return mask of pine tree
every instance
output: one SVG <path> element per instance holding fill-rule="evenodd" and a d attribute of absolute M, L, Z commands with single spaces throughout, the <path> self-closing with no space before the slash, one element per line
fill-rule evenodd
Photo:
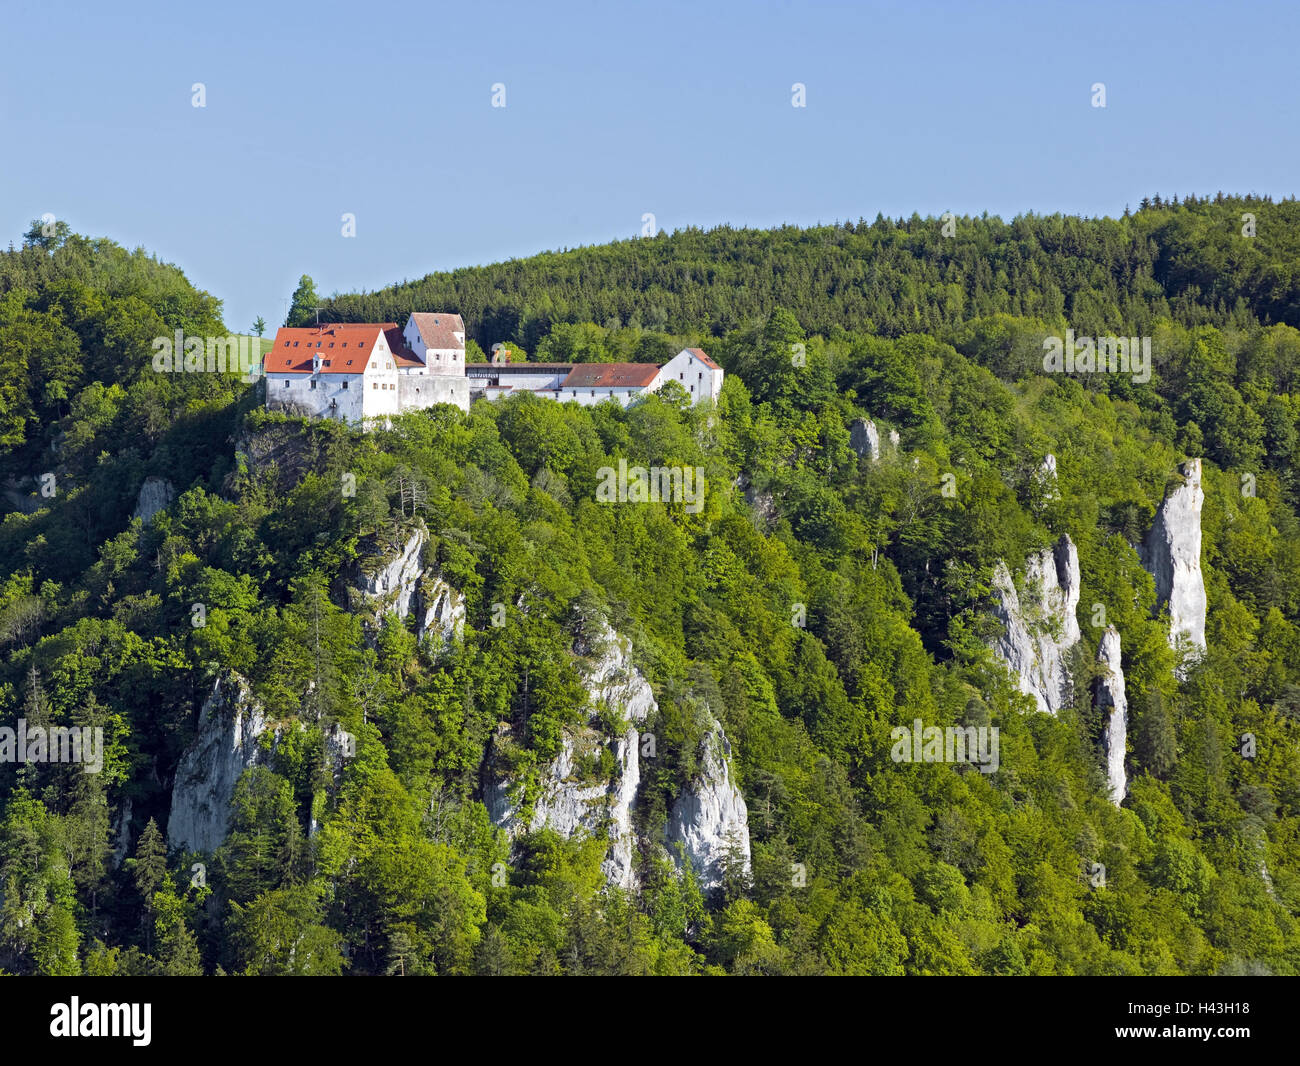
<path fill-rule="evenodd" d="M 136 889 L 142 900 L 141 928 L 150 934 L 154 912 L 154 896 L 166 878 L 166 846 L 155 820 L 151 818 L 142 833 L 138 842 L 135 857 L 124 864 L 129 867 Z"/>
<path fill-rule="evenodd" d="M 1175 732 L 1163 696 L 1158 689 L 1152 689 L 1146 709 L 1139 719 L 1135 747 L 1139 762 L 1143 766 L 1157 778 L 1165 778 L 1177 764 L 1177 742 Z"/>

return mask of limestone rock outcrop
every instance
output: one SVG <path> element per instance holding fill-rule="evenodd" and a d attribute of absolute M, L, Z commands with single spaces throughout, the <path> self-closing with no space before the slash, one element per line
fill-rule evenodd
<path fill-rule="evenodd" d="M 228 828 L 231 800 L 236 782 L 245 769 L 260 763 L 264 753 L 258 739 L 268 730 L 268 721 L 262 706 L 255 700 L 245 679 L 229 671 L 218 677 L 200 712 L 197 737 L 180 759 L 173 784 L 167 839 L 169 847 L 179 847 L 210 854 L 223 842 Z"/>
<path fill-rule="evenodd" d="M 1018 589 L 1006 564 L 999 560 L 994 572 L 993 585 L 997 600 L 994 611 L 1003 625 L 1003 634 L 994 642 L 994 653 L 1012 669 L 1021 691 L 1033 696 L 1040 710 L 1055 714 L 1068 697 L 1067 653 L 1082 637 L 1076 618 L 1081 582 L 1077 549 L 1068 536 L 1062 536 L 1055 546 L 1028 557 L 1024 579 Z"/>
<path fill-rule="evenodd" d="M 160 477 L 150 476 L 145 479 L 139 491 L 137 504 L 132 517 L 141 518 L 145 526 L 151 525 L 156 514 L 171 504 L 175 498 L 175 488 L 171 481 Z"/>
<path fill-rule="evenodd" d="M 418 607 L 416 629 L 417 640 L 423 640 L 429 635 L 436 635 L 446 642 L 463 633 L 465 618 L 465 606 L 462 596 L 440 576 L 430 574 L 426 572 L 417 584 L 415 595 Z"/>
<path fill-rule="evenodd" d="M 1181 640 L 1197 651 L 1205 652 L 1205 627 L 1207 600 L 1201 564 L 1201 513 L 1204 500 L 1201 459 L 1190 459 L 1180 469 L 1185 481 L 1167 495 L 1156 514 L 1153 525 L 1140 552 L 1143 565 L 1155 579 L 1157 607 L 1167 605 L 1170 625 L 1169 643 L 1176 648 Z"/>
<path fill-rule="evenodd" d="M 462 633 L 465 620 L 464 598 L 439 575 L 423 567 L 423 553 L 429 538 L 423 523 L 419 523 L 392 552 L 376 554 L 370 562 L 357 568 L 352 582 L 363 603 L 371 612 L 375 624 L 383 613 L 390 613 L 403 620 L 414 610 L 416 617 L 416 636 L 420 641 L 433 634 L 447 641 Z"/>
<path fill-rule="evenodd" d="M 850 425 L 850 446 L 860 458 L 866 458 L 873 462 L 879 461 L 880 455 L 880 437 L 876 426 L 870 418 L 857 418 Z"/>
<path fill-rule="evenodd" d="M 631 661 L 629 643 L 604 625 L 596 642 L 598 650 L 582 671 L 590 700 L 588 722 L 583 728 L 564 732 L 560 754 L 542 769 L 538 792 L 530 817 L 525 819 L 517 782 L 505 776 L 491 775 L 483 792 L 492 821 L 513 837 L 547 827 L 568 839 L 580 832 L 595 836 L 606 836 L 611 844 L 601 867 L 609 884 L 628 889 L 635 887 L 635 835 L 630 814 L 641 780 L 638 727 L 657 706 L 649 683 Z M 592 760 L 602 746 L 608 746 L 613 756 L 613 770 L 608 778 L 583 775 L 581 764 Z M 626 727 L 612 740 L 595 727 L 605 708 L 613 709 Z"/>
<path fill-rule="evenodd" d="M 1127 701 L 1121 661 L 1121 642 L 1119 632 L 1113 626 L 1107 628 L 1100 642 L 1098 660 L 1103 669 L 1097 685 L 1096 704 L 1103 716 L 1103 744 L 1106 760 L 1108 789 L 1111 800 L 1117 806 L 1121 804 L 1127 793 L 1125 762 L 1127 727 Z"/>
<path fill-rule="evenodd" d="M 731 746 L 721 724 L 712 719 L 712 727 L 701 742 L 701 777 L 689 785 L 676 800 L 671 811 L 666 835 L 670 853 L 678 855 L 678 846 L 695 871 L 703 888 L 707 891 L 720 886 L 728 856 L 734 852 L 747 876 L 752 868 L 746 803 L 732 779 L 730 768 Z"/>
<path fill-rule="evenodd" d="M 629 642 L 602 623 L 592 653 L 582 665 L 589 700 L 587 721 L 581 728 L 565 730 L 558 756 L 542 768 L 531 812 L 524 811 L 520 783 L 495 770 L 489 758 L 483 796 L 492 821 L 513 837 L 547 827 L 567 838 L 582 833 L 610 841 L 601 869 L 610 885 L 630 890 L 637 886 L 636 859 L 638 842 L 632 816 L 641 782 L 641 745 L 647 737 L 639 729 L 658 708 L 650 684 L 631 661 Z M 746 804 L 732 777 L 728 760 L 732 750 L 721 725 L 709 714 L 697 779 L 686 783 L 672 807 L 663 842 L 675 859 L 682 855 L 694 868 L 706 890 L 718 886 L 727 856 L 738 855 L 746 872 L 751 861 Z M 599 763 L 602 747 L 611 754 L 609 775 L 593 773 L 591 768 Z M 612 738 L 599 724 L 610 720 L 610 709 L 622 724 Z M 498 737 L 509 735 L 503 727 Z"/>
<path fill-rule="evenodd" d="M 324 731 L 324 766 L 329 775 L 328 780 L 314 792 L 311 812 L 308 821 L 308 836 L 313 838 L 319 830 L 321 819 L 332 796 L 336 795 L 341 784 L 347 760 L 355 755 L 356 740 L 336 721 Z"/>
<path fill-rule="evenodd" d="M 1037 481 L 1044 500 L 1052 500 L 1058 498 L 1059 494 L 1057 486 L 1057 461 L 1055 455 L 1048 452 L 1037 472 Z"/>
<path fill-rule="evenodd" d="M 21 513 L 30 515 L 49 505 L 52 501 L 42 497 L 39 491 L 40 483 L 33 477 L 16 478 L 11 476 L 4 481 L 3 495 L 13 509 Z M 32 492 L 27 491 L 27 485 L 32 485 Z"/>

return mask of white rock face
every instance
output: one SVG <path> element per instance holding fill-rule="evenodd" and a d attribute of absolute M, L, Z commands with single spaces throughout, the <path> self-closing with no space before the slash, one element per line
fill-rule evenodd
<path fill-rule="evenodd" d="M 1127 794 L 1125 762 L 1127 723 L 1127 700 L 1121 662 L 1121 642 L 1119 632 L 1113 626 L 1106 629 L 1100 644 L 1098 658 L 1103 670 L 1097 689 L 1097 705 L 1105 718 L 1103 738 L 1106 756 L 1108 788 L 1111 800 L 1118 807 Z"/>
<path fill-rule="evenodd" d="M 313 795 L 313 810 L 308 822 L 308 837 L 314 837 L 320 827 L 316 812 L 328 797 L 337 791 L 341 783 L 347 760 L 355 754 L 355 738 L 349 736 L 339 723 L 335 722 L 324 733 L 324 765 L 330 776 L 329 782 Z"/>
<path fill-rule="evenodd" d="M 115 834 L 116 838 L 113 852 L 112 865 L 114 869 L 119 868 L 129 853 L 131 841 L 131 827 L 133 811 L 132 799 L 128 796 L 124 799 L 120 808 Z"/>
<path fill-rule="evenodd" d="M 133 516 L 141 518 L 145 526 L 150 525 L 156 514 L 171 504 L 175 498 L 175 488 L 169 480 L 152 476 L 145 479 L 139 491 L 138 500 Z"/>
<path fill-rule="evenodd" d="M 413 530 L 395 555 L 377 569 L 358 571 L 356 586 L 377 616 L 388 612 L 403 620 L 414 609 L 417 618 L 416 635 L 419 641 L 434 633 L 446 641 L 462 633 L 465 620 L 464 598 L 440 576 L 425 569 L 422 564 L 423 550 L 428 541 L 428 533 L 422 523 Z"/>
<path fill-rule="evenodd" d="M 463 597 L 440 576 L 431 576 L 426 573 L 417 587 L 417 602 L 418 606 L 416 636 L 422 642 L 428 635 L 436 635 L 446 642 L 462 634 L 466 615 Z"/>
<path fill-rule="evenodd" d="M 516 782 L 506 778 L 495 778 L 485 787 L 485 802 L 493 822 L 515 837 L 547 827 L 568 839 L 579 832 L 607 836 L 611 845 L 601 867 L 609 884 L 628 889 L 635 888 L 635 837 L 630 814 L 640 782 L 639 726 L 656 706 L 651 686 L 631 662 L 628 642 L 605 626 L 597 642 L 603 647 L 584 673 L 592 708 L 588 723 L 595 723 L 603 706 L 618 710 L 627 729 L 612 742 L 590 725 L 576 732 L 565 732 L 559 757 L 542 769 L 539 794 L 531 818 L 525 823 L 520 813 Z M 605 743 L 612 747 L 615 767 L 609 780 L 583 782 L 577 778 L 578 757 L 596 750 Z"/>
<path fill-rule="evenodd" d="M 237 780 L 244 770 L 262 761 L 262 751 L 257 739 L 269 728 L 263 709 L 253 698 L 246 681 L 231 672 L 219 677 L 200 712 L 198 736 L 180 760 L 174 782 L 167 831 L 168 847 L 182 847 L 210 855 L 224 840 L 229 824 L 230 803 Z"/>
<path fill-rule="evenodd" d="M 1077 551 L 1069 536 L 1062 536 L 1055 546 L 1028 557 L 1022 588 L 1017 588 L 1006 565 L 1000 561 L 995 568 L 993 583 L 998 602 L 995 610 L 1005 629 L 994 645 L 995 655 L 1005 661 L 1016 675 L 1020 690 L 1034 697 L 1041 711 L 1055 714 L 1066 700 L 1068 681 L 1066 654 L 1081 638 L 1076 616 L 1081 584 Z"/>
<path fill-rule="evenodd" d="M 706 891 L 721 885 L 725 857 L 729 849 L 738 848 L 746 875 L 751 871 L 751 857 L 746 804 L 739 790 L 732 781 L 729 763 L 731 747 L 721 724 L 714 720 L 713 727 L 702 742 L 702 777 L 686 789 L 673 804 L 666 835 L 670 853 L 676 857 L 679 843 Z"/>
<path fill-rule="evenodd" d="M 853 421 L 850 427 L 850 446 L 860 458 L 866 457 L 873 462 L 878 461 L 880 454 L 880 438 L 877 428 L 872 420 L 860 418 Z"/>
<path fill-rule="evenodd" d="M 421 525 L 412 531 L 396 556 L 380 567 L 370 571 L 362 570 L 359 575 L 358 587 L 362 593 L 373 600 L 381 601 L 378 606 L 384 611 L 394 613 L 400 618 L 404 618 L 410 611 L 418 580 L 423 572 L 421 560 L 423 549 L 428 539 L 427 531 Z"/>
<path fill-rule="evenodd" d="M 1207 601 L 1201 565 L 1201 513 L 1204 500 L 1201 459 L 1191 459 L 1182 466 L 1185 482 L 1168 495 L 1158 511 L 1141 553 L 1143 565 L 1155 578 L 1157 606 L 1167 605 L 1170 621 L 1169 641 L 1176 648 L 1181 638 L 1199 652 L 1205 652 L 1205 625 Z"/>
<path fill-rule="evenodd" d="M 651 686 L 631 662 L 629 643 L 604 624 L 596 642 L 600 649 L 583 671 L 592 709 L 586 727 L 565 732 L 559 757 L 542 769 L 538 796 L 530 819 L 523 821 L 516 782 L 497 775 L 485 784 L 485 802 L 493 822 L 514 837 L 546 827 L 567 838 L 579 833 L 608 837 L 611 844 L 601 867 L 609 884 L 626 889 L 636 888 L 636 837 L 632 822 L 632 810 L 641 780 L 639 727 L 657 707 Z M 730 745 L 720 724 L 711 719 L 711 729 L 703 743 L 701 780 L 688 786 L 674 804 L 665 838 L 676 857 L 675 843 L 680 842 L 707 889 L 720 883 L 722 858 L 733 843 L 740 848 L 748 872 L 750 859 L 747 811 L 743 797 L 731 780 L 729 765 Z M 609 780 L 580 780 L 577 775 L 579 759 L 604 745 L 610 747 L 615 767 Z M 612 740 L 594 727 L 604 706 L 616 709 L 627 728 Z"/>
<path fill-rule="evenodd" d="M 1039 468 L 1038 475 L 1038 482 L 1046 499 L 1054 499 L 1058 498 L 1057 483 L 1057 462 L 1054 454 L 1048 453 Z"/>
<path fill-rule="evenodd" d="M 892 450 L 897 451 L 900 444 L 900 437 L 897 431 L 891 429 L 889 435 L 889 439 Z"/>

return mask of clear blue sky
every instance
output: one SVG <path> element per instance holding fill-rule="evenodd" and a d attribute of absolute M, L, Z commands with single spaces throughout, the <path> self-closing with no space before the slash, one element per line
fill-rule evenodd
<path fill-rule="evenodd" d="M 1228 191 L 1292 194 L 1300 183 L 1300 81 L 1295 74 L 1300 5 L 1284 2 L 893 3 L 722 2 L 426 3 L 112 3 L 6 0 L 0 15 L 0 233 L 17 243 L 29 220 L 50 211 L 79 231 L 150 249 L 225 302 L 227 326 L 246 329 L 258 313 L 277 326 L 300 273 L 310 273 L 323 293 L 372 289 L 437 270 L 638 235 L 646 211 L 664 228 L 724 223 L 759 226 L 944 212 L 1119 214 L 1147 194 Z M 807 108 L 790 106 L 794 82 L 807 85 Z M 1091 85 L 1106 84 L 1107 108 L 1091 107 Z M 357 237 L 340 236 L 343 212 L 356 214 Z M 207 107 L 190 106 L 194 82 L 206 84 Z M 490 106 L 495 82 L 506 84 L 506 108 Z"/>

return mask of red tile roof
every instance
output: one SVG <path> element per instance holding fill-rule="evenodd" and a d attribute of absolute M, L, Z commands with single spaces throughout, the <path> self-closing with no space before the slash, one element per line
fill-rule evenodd
<path fill-rule="evenodd" d="M 455 334 L 465 335 L 465 327 L 461 316 L 457 314 L 413 312 L 411 316 L 422 340 L 428 348 L 441 349 L 464 349 L 465 345 L 463 339 L 458 339 Z"/>
<path fill-rule="evenodd" d="M 572 370 L 576 363 L 526 362 L 501 364 L 477 362 L 466 363 L 467 372 L 479 376 L 489 376 L 498 372 L 504 372 L 508 374 L 525 373 L 549 370 Z"/>
<path fill-rule="evenodd" d="M 644 387 L 650 384 L 661 368 L 655 364 L 633 363 L 592 363 L 578 365 L 567 375 L 562 383 L 563 387 L 576 388 L 625 388 Z"/>
<path fill-rule="evenodd" d="M 695 356 L 708 367 L 711 369 L 721 369 L 702 349 L 696 348 L 685 349 Z"/>
<path fill-rule="evenodd" d="M 398 367 L 425 367 L 426 363 L 415 356 L 413 352 L 407 348 L 405 338 L 401 329 L 395 325 L 390 325 L 385 328 L 384 333 L 389 348 L 395 356 L 395 362 Z"/>
<path fill-rule="evenodd" d="M 320 354 L 322 358 L 321 374 L 361 374 L 381 335 L 387 339 L 391 337 L 390 331 L 399 329 L 394 323 L 373 324 L 341 323 L 309 327 L 280 327 L 272 349 L 264 358 L 265 374 L 286 373 L 311 373 L 314 354 Z"/>

